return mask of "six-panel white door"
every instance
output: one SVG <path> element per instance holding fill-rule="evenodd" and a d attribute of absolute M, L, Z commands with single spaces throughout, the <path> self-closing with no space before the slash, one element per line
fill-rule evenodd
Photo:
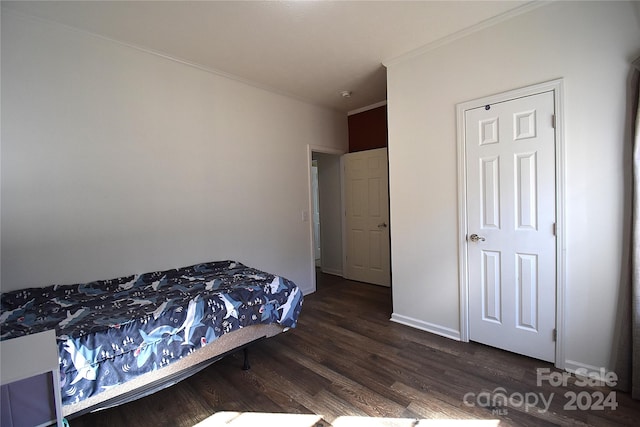
<path fill-rule="evenodd" d="M 386 286 L 390 286 L 390 241 L 389 226 L 388 171 L 387 148 L 382 148 L 346 154 L 343 158 L 345 171 L 344 175 L 346 231 L 346 262 L 345 277 L 349 279 Z"/>
<path fill-rule="evenodd" d="M 469 336 L 470 340 L 547 361 L 555 361 L 554 331 L 556 322 L 555 313 L 556 290 L 555 193 L 555 139 L 553 126 L 554 106 L 553 91 L 538 94 L 465 111 L 465 142 L 467 189 L 467 243 L 469 298 Z"/>

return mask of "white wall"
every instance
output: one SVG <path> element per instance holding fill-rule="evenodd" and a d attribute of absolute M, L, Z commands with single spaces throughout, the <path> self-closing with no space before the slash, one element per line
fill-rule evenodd
<path fill-rule="evenodd" d="M 1 240 L 2 248 L 1 290 L 103 279 L 213 260 L 232 259 L 285 276 L 309 291 L 314 272 L 309 259 L 309 224 L 302 221 L 302 210 L 308 210 L 307 144 L 347 150 L 347 116 L 77 31 L 2 10 L 2 182 Z"/>
<path fill-rule="evenodd" d="M 640 54 L 640 27 L 635 6 L 625 2 L 556 2 L 420 55 L 390 64 L 388 74 L 389 145 L 394 315 L 413 320 L 417 326 L 449 336 L 459 334 L 456 137 L 455 107 L 458 103 L 562 77 L 565 85 L 566 163 L 566 367 L 611 367 L 619 287 L 623 268 L 624 160 L 626 89 L 630 61 Z"/>

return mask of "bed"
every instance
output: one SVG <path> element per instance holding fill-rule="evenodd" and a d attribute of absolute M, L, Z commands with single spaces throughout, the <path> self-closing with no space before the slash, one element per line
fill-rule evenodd
<path fill-rule="evenodd" d="M 74 285 L 62 285 L 25 289 L 4 293 L 0 297 L 0 340 L 6 340 L 55 328 L 60 364 L 60 382 L 63 416 L 68 417 L 119 404 L 147 395 L 191 375 L 216 360 L 257 340 L 273 336 L 295 326 L 304 300 L 300 289 L 290 280 L 246 266 L 236 261 L 216 261 L 181 268 Z"/>

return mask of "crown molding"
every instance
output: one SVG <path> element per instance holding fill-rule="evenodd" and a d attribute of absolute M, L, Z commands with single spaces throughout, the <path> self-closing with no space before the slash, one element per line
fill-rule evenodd
<path fill-rule="evenodd" d="M 373 104 L 356 109 L 349 111 L 348 110 L 347 116 L 349 116 L 360 113 L 377 108 L 382 106 L 387 105 L 387 101 L 385 100 Z"/>
<path fill-rule="evenodd" d="M 382 63 L 387 68 L 398 64 L 412 58 L 419 56 L 460 39 L 480 31 L 491 27 L 520 15 L 527 13 L 554 2 L 556 0 L 535 0 L 491 18 L 485 20 L 459 31 L 443 37 L 418 48 L 387 60 Z"/>
<path fill-rule="evenodd" d="M 275 94 L 289 98 L 308 104 L 333 111 L 339 111 L 331 107 L 319 104 L 310 100 L 282 90 L 214 68 L 184 59 L 164 52 L 96 33 L 91 31 L 66 24 L 50 19 L 37 16 L 12 9 L 8 6 L 2 5 L 1 10 L 3 15 L 13 15 L 20 18 L 64 29 L 73 32 L 112 43 L 171 61 L 211 74 Z"/>

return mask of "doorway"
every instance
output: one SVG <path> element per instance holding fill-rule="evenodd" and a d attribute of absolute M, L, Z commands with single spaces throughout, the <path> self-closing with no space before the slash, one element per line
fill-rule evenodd
<path fill-rule="evenodd" d="M 461 340 L 474 341 L 562 365 L 563 275 L 563 197 L 562 159 L 563 153 L 560 108 L 562 81 L 555 81 L 464 103 L 458 105 L 458 141 L 460 220 L 460 258 Z"/>
<path fill-rule="evenodd" d="M 312 214 L 309 224 L 311 246 L 310 251 L 310 261 L 312 265 L 311 290 L 315 291 L 317 286 L 316 269 L 324 273 L 339 276 L 343 274 L 342 258 L 343 248 L 342 238 L 343 234 L 341 156 L 345 151 L 315 146 L 308 146 L 309 202 L 309 210 Z"/>

